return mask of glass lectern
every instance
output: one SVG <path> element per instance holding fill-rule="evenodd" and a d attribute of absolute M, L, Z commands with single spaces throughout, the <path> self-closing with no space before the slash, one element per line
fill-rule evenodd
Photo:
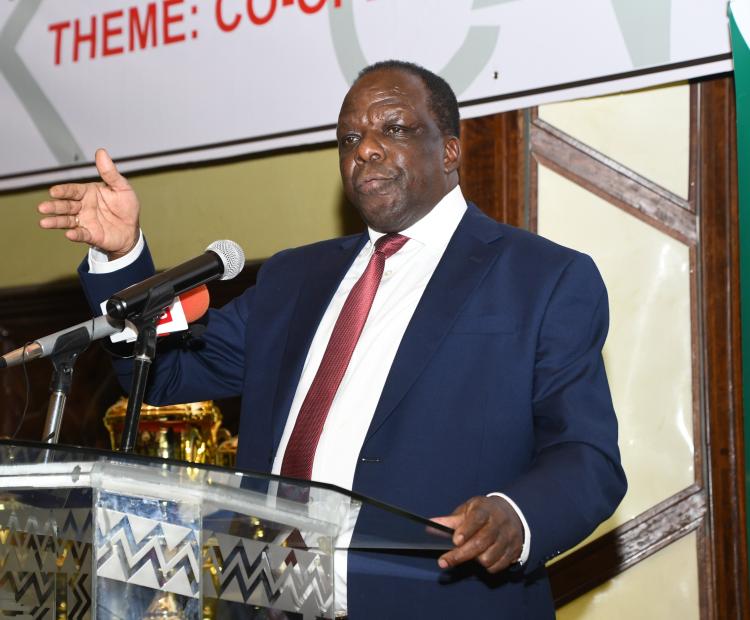
<path fill-rule="evenodd" d="M 450 531 L 419 517 L 332 486 L 138 456 L 46 444 L 0 441 L 0 615 L 23 619 L 143 619 L 275 618 L 313 619 L 334 617 L 334 551 L 345 549 L 411 549 L 438 550 L 450 548 Z M 369 531 L 353 530 L 359 513 L 364 509 L 378 513 Z"/>

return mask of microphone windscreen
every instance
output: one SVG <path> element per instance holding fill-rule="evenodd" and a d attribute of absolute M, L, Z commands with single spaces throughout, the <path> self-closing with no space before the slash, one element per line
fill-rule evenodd
<path fill-rule="evenodd" d="M 205 284 L 182 294 L 179 298 L 182 305 L 187 323 L 191 323 L 202 317 L 207 311 L 209 307 L 210 298 L 208 290 Z"/>
<path fill-rule="evenodd" d="M 234 279 L 244 268 L 245 262 L 244 250 L 235 242 L 230 240 L 217 240 L 209 245 L 206 249 L 215 253 L 220 259 L 224 268 L 223 275 L 219 278 L 222 280 Z"/>

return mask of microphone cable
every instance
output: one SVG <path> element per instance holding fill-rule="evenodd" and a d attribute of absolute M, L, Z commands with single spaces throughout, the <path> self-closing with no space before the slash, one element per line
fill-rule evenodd
<path fill-rule="evenodd" d="M 10 440 L 16 440 L 19 433 L 28 414 L 31 398 L 31 384 L 27 364 L 28 362 L 26 352 L 27 348 L 32 345 L 35 341 L 27 341 L 23 346 L 22 361 L 21 365 L 23 370 L 25 389 L 25 404 L 20 419 L 14 432 L 10 436 Z M 91 333 L 93 333 L 95 322 L 95 317 L 91 317 Z M 49 436 L 42 438 L 42 442 L 46 442 Z"/>
<path fill-rule="evenodd" d="M 31 388 L 27 365 L 26 354 L 26 350 L 34 341 L 28 341 L 23 346 L 22 365 L 25 383 L 25 404 L 19 421 L 15 431 L 10 437 L 11 440 L 15 440 L 22 427 L 28 413 L 31 396 Z"/>

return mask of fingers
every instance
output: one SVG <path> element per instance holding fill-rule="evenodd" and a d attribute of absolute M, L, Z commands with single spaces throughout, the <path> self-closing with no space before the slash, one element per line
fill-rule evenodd
<path fill-rule="evenodd" d="M 41 219 L 39 223 L 42 228 L 49 229 L 64 229 L 66 238 L 72 241 L 91 244 L 92 236 L 89 230 L 80 224 L 78 215 L 70 214 L 65 215 L 55 215 Z"/>
<path fill-rule="evenodd" d="M 494 574 L 509 567 L 518 560 L 518 555 L 511 552 L 508 546 L 498 543 L 490 547 L 477 558 L 477 561 L 486 568 L 487 572 Z"/>
<path fill-rule="evenodd" d="M 463 517 L 460 524 L 455 528 L 454 537 L 454 544 L 461 545 L 467 540 L 472 537 L 490 521 L 490 514 L 487 508 L 482 503 L 472 500 L 461 506 Z"/>
<path fill-rule="evenodd" d="M 126 179 L 120 174 L 111 158 L 105 149 L 100 148 L 96 152 L 95 157 L 95 161 L 98 173 L 104 182 L 110 187 L 114 189 L 125 189 L 130 187 Z"/>
<path fill-rule="evenodd" d="M 438 529 L 438 525 L 453 529 L 453 525 L 446 525 L 443 521 L 443 519 L 448 519 L 448 517 L 441 517 L 437 518 L 433 518 L 430 525 L 425 528 L 425 532 L 431 536 L 437 537 L 443 539 L 452 539 L 453 533 L 452 531 L 445 531 L 442 529 Z"/>
<path fill-rule="evenodd" d="M 95 162 L 98 173 L 104 182 L 113 189 L 129 189 L 130 187 L 126 179 L 120 174 L 111 158 L 105 149 L 97 149 L 95 156 Z M 51 197 L 56 199 L 69 200 L 82 200 L 86 193 L 89 184 L 73 183 L 66 183 L 52 186 L 49 191 Z"/>
<path fill-rule="evenodd" d="M 39 213 L 51 215 L 55 215 L 70 214 L 74 215 L 79 213 L 82 207 L 82 203 L 78 200 L 54 200 L 42 202 L 38 206 Z"/>
<path fill-rule="evenodd" d="M 452 516 L 435 518 L 437 522 L 454 528 L 453 540 L 455 548 L 439 557 L 438 563 L 441 568 L 447 569 L 468 561 L 477 561 L 491 573 L 505 569 L 518 559 L 523 543 L 523 527 L 518 517 L 508 503 L 499 498 L 476 497 L 460 506 Z"/>
<path fill-rule="evenodd" d="M 493 564 L 499 559 L 498 552 L 502 549 L 498 541 L 498 537 L 495 531 L 488 527 L 482 527 L 471 535 L 464 537 L 458 534 L 454 534 L 454 540 L 455 548 L 442 556 L 439 560 L 439 564 L 443 569 L 455 566 L 471 560 L 479 560 L 482 555 L 488 553 L 484 563 Z M 456 542 L 460 540 L 463 542 Z"/>
<path fill-rule="evenodd" d="M 40 219 L 39 226 L 45 229 L 62 229 L 66 230 L 65 236 L 69 239 L 75 241 L 87 241 L 88 231 L 84 231 L 80 224 L 79 215 L 82 208 L 82 202 L 75 200 L 53 200 L 44 202 L 38 205 L 37 209 L 41 213 L 48 216 Z"/>
<path fill-rule="evenodd" d="M 455 530 L 460 524 L 463 520 L 463 515 L 451 515 L 449 516 L 435 517 L 430 520 L 436 523 Z"/>
<path fill-rule="evenodd" d="M 58 215 L 41 219 L 39 223 L 42 228 L 49 229 L 73 229 L 79 227 L 78 215 Z"/>
<path fill-rule="evenodd" d="M 52 198 L 72 200 L 81 200 L 85 196 L 87 184 L 71 183 L 61 184 L 50 187 L 49 193 Z"/>

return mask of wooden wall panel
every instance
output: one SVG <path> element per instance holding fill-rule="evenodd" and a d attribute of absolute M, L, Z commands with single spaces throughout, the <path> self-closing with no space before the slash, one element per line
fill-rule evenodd
<path fill-rule="evenodd" d="M 708 499 L 708 513 L 702 528 L 703 566 L 702 600 L 706 619 L 749 618 L 748 594 L 747 541 L 745 527 L 745 490 L 739 305 L 738 212 L 736 166 L 736 127 L 733 82 L 730 77 L 702 81 L 694 86 L 697 118 L 696 207 L 700 223 L 699 266 L 699 306 L 701 329 L 701 378 L 703 386 L 702 419 L 705 445 L 703 473 Z"/>
<path fill-rule="evenodd" d="M 524 113 L 520 110 L 501 114 L 465 120 L 461 123 L 463 160 L 460 170 L 460 181 L 465 197 L 476 204 L 491 217 L 514 226 L 528 227 L 524 206 L 526 201 L 525 175 L 527 160 Z"/>

